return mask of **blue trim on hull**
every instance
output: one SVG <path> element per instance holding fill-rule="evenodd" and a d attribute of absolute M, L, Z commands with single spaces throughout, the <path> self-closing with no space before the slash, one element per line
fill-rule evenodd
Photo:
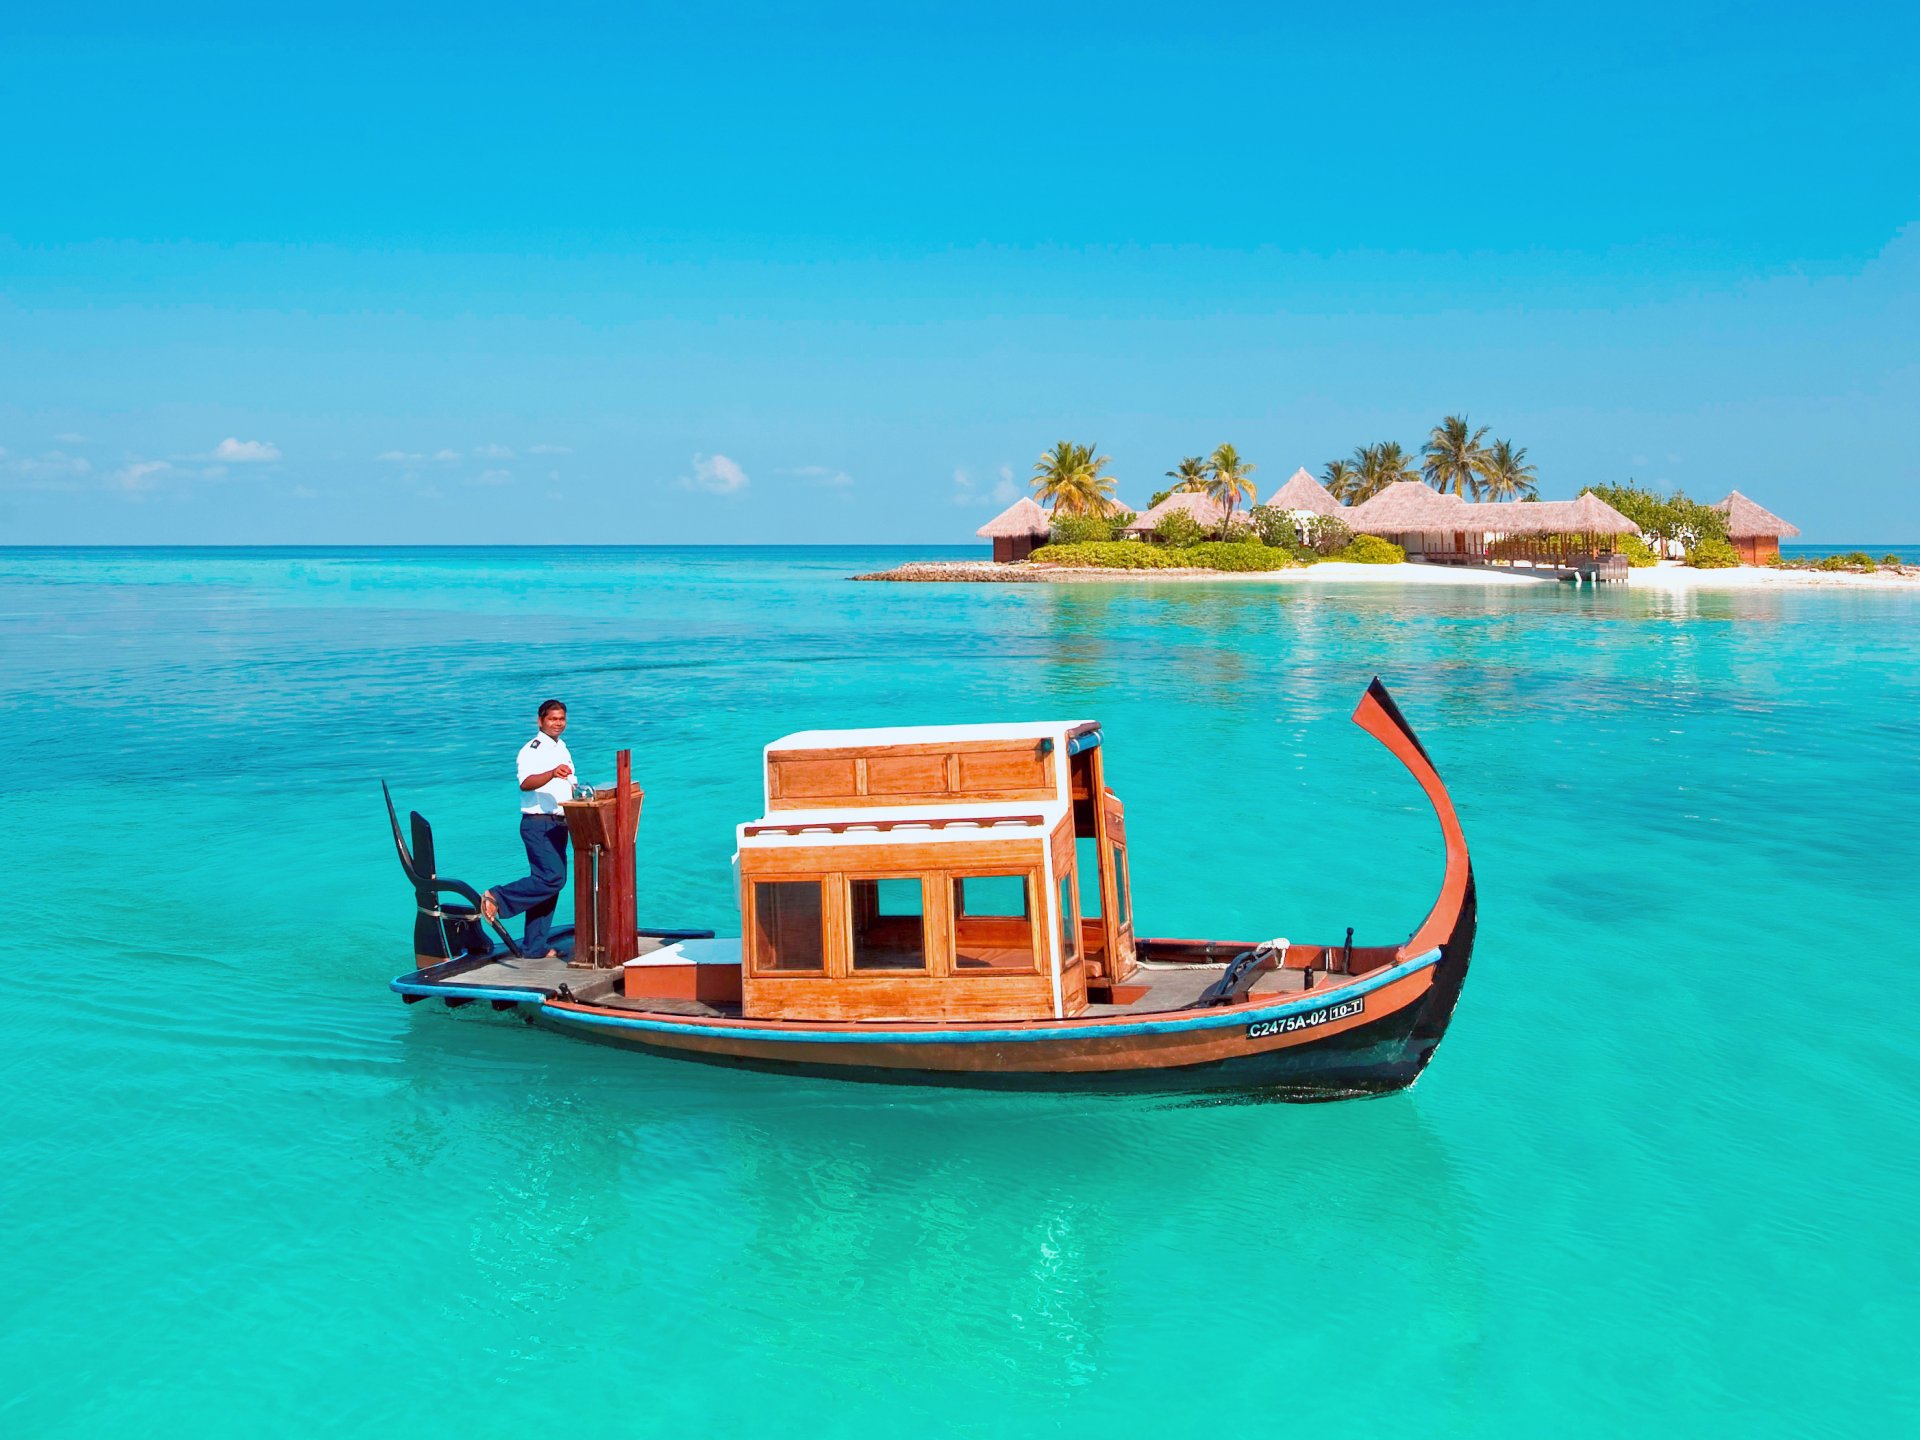
<path fill-rule="evenodd" d="M 1442 953 L 1437 949 L 1377 972 L 1356 983 L 1304 994 L 1276 1005 L 1230 1006 L 1122 1024 L 1075 1022 L 1017 1029 L 830 1031 L 686 1023 L 577 1011 L 541 1003 L 539 1014 L 558 1023 L 610 1029 L 742 1040 L 837 1044 L 941 1044 L 1028 1043 L 1099 1036 L 1120 1038 L 1239 1026 L 1255 1018 L 1275 1018 L 1319 1009 L 1347 998 L 1364 995 L 1438 963 Z"/>

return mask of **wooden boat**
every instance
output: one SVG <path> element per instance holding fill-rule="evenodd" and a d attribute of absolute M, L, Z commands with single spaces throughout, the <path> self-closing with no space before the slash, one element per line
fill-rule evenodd
<path fill-rule="evenodd" d="M 576 925 L 554 932 L 561 960 L 522 957 L 504 930 L 486 935 L 473 888 L 436 874 L 430 827 L 414 813 L 410 848 L 388 798 L 394 843 L 416 895 L 415 968 L 391 984 L 409 1003 L 435 998 L 454 1008 L 482 1001 L 552 1029 L 662 1057 L 873 1082 L 1154 1093 L 1248 1092 L 1277 1099 L 1322 1100 L 1399 1090 L 1419 1077 L 1445 1033 L 1469 965 L 1477 915 L 1472 864 L 1452 801 L 1421 743 L 1377 678 L 1352 716 L 1408 769 L 1433 805 L 1445 844 L 1438 898 L 1402 944 L 1263 942 L 1135 937 L 1124 806 L 1103 781 L 1102 734 L 1094 722 L 801 733 L 766 747 L 766 814 L 738 828 L 735 862 L 743 935 L 641 928 L 634 923 L 632 845 L 642 794 L 628 779 L 623 751 L 617 785 L 566 808 L 576 854 Z"/>

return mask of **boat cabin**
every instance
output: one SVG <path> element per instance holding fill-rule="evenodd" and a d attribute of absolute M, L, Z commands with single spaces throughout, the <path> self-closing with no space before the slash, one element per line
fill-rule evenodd
<path fill-rule="evenodd" d="M 835 1020 L 1023 1020 L 1077 1016 L 1135 969 L 1123 807 L 1103 782 L 1099 727 L 1082 722 L 801 732 L 776 741 L 765 751 L 765 814 L 737 831 L 742 934 L 741 1006 L 749 1018 Z"/>

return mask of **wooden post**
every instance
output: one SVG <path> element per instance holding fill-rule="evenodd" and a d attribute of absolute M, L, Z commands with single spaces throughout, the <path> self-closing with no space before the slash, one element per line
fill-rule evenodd
<path fill-rule="evenodd" d="M 575 899 L 575 966 L 602 968 L 617 967 L 637 954 L 635 875 L 635 840 L 644 792 L 631 781 L 631 751 L 620 750 L 616 759 L 617 780 L 610 793 L 604 789 L 592 799 L 565 802 L 562 806 L 573 842 Z"/>

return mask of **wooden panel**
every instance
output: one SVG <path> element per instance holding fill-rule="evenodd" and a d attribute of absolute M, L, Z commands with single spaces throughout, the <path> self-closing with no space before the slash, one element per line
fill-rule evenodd
<path fill-rule="evenodd" d="M 1039 800 L 1055 798 L 1051 755 L 1041 755 L 1039 741 L 957 741 L 940 743 L 778 752 L 769 758 L 770 810 L 899 805 L 918 799 L 944 803 Z"/>
<path fill-rule="evenodd" d="M 815 759 L 775 758 L 772 763 L 775 793 L 782 800 L 795 802 L 827 800 L 856 792 L 855 758 L 850 755 Z"/>
<path fill-rule="evenodd" d="M 622 971 L 622 992 L 627 998 L 697 1001 L 715 1005 L 738 1004 L 742 998 L 742 972 L 740 967 L 732 965 L 690 964 L 625 967 Z"/>
<path fill-rule="evenodd" d="M 806 1019 L 827 1021 L 1044 1019 L 1053 1016 L 1052 980 L 1043 974 L 989 974 L 958 979 L 862 973 L 836 979 L 767 977 L 749 977 L 747 991 L 749 1013 L 756 1019 Z"/>
<path fill-rule="evenodd" d="M 784 848 L 743 847 L 739 852 L 742 877 L 777 875 L 828 875 L 856 871 L 878 874 L 913 874 L 952 870 L 994 873 L 997 865 L 1019 870 L 1040 866 L 1044 857 L 1042 837 L 1035 833 L 1022 839 L 1005 838 L 884 845 L 831 845 Z"/>
<path fill-rule="evenodd" d="M 959 790 L 966 793 L 1002 792 L 1032 789 L 1050 791 L 1049 757 L 1041 757 L 1035 744 L 1013 748 L 959 753 Z"/>
<path fill-rule="evenodd" d="M 947 794 L 947 772 L 946 757 L 943 753 L 930 755 L 885 755 L 869 758 L 865 762 L 867 776 L 866 793 L 871 796 L 890 795 L 900 796 L 943 795 Z"/>

